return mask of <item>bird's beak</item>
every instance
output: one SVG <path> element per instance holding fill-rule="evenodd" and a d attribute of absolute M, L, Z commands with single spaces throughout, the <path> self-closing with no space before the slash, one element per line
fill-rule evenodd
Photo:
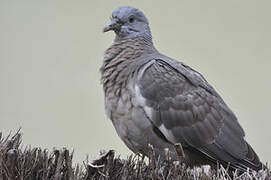
<path fill-rule="evenodd" d="M 115 31 L 119 29 L 120 28 L 120 24 L 118 23 L 114 20 L 111 21 L 111 22 L 106 25 L 103 29 L 103 32 L 107 32 L 113 30 Z"/>

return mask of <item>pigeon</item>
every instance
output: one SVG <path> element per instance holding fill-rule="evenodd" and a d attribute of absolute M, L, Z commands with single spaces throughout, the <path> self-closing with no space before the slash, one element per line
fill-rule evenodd
<path fill-rule="evenodd" d="M 168 150 L 169 156 L 173 159 L 178 159 L 178 154 L 176 150 L 176 144 L 181 145 L 184 154 L 183 158 L 183 162 L 189 166 L 210 165 L 216 167 L 218 162 L 225 167 L 229 165 L 232 168 L 246 171 L 247 169 L 258 170 L 262 169 L 263 165 L 255 152 L 245 139 L 245 132 L 238 122 L 237 118 L 221 97 L 199 72 L 185 64 L 160 53 L 154 46 L 151 32 L 148 20 L 141 10 L 130 6 L 121 6 L 114 10 L 110 19 L 110 23 L 104 27 L 103 32 L 114 31 L 115 37 L 113 43 L 105 52 L 102 67 L 100 68 L 101 76 L 101 84 L 103 85 L 105 109 L 107 116 L 112 122 L 115 129 L 118 135 L 130 150 L 135 153 L 139 153 L 145 156 L 149 156 L 150 146 L 151 145 L 156 156 L 165 159 L 165 150 Z"/>

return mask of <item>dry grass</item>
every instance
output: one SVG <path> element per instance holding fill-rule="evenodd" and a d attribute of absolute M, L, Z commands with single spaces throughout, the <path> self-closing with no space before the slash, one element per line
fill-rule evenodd
<path fill-rule="evenodd" d="M 4 138 L 0 132 L 0 180 L 74 180 L 97 179 L 108 179 L 112 180 L 123 179 L 150 179 L 155 180 L 174 179 L 196 179 L 200 180 L 217 179 L 233 179 L 237 180 L 250 179 L 259 179 L 263 180 L 267 179 L 271 179 L 270 171 L 266 169 L 259 172 L 249 172 L 237 175 L 237 172 L 233 172 L 231 178 L 226 169 L 218 166 L 217 170 L 210 170 L 206 173 L 203 167 L 190 169 L 185 167 L 185 165 L 177 162 L 168 161 L 161 163 L 154 158 L 151 158 L 147 161 L 142 157 L 138 155 L 132 155 L 125 160 L 115 156 L 113 149 L 107 152 L 100 153 L 100 157 L 92 161 L 85 160 L 81 165 L 72 164 L 73 153 L 66 149 L 54 150 L 51 152 L 45 149 L 27 147 L 23 149 L 21 145 L 22 138 L 21 133 L 17 132 L 15 135 Z M 150 154 L 154 153 L 150 148 Z"/>

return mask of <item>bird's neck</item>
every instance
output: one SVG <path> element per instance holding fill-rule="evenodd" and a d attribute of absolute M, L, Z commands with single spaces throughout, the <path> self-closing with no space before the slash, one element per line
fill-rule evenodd
<path fill-rule="evenodd" d="M 102 75 L 101 80 L 105 93 L 113 92 L 117 95 L 121 95 L 121 90 L 126 84 L 128 78 L 131 72 L 129 68 L 131 64 L 137 60 L 144 54 L 150 54 L 156 51 L 151 41 L 147 41 L 141 38 L 135 38 L 131 39 L 126 39 L 119 41 L 115 42 L 105 51 L 103 64 L 100 70 Z"/>
<path fill-rule="evenodd" d="M 124 32 L 122 33 L 123 32 L 116 33 L 116 35 L 114 41 L 116 43 L 122 41 L 122 42 L 126 40 L 132 40 L 130 39 L 144 41 L 145 43 L 153 45 L 151 44 L 153 44 L 152 39 L 151 30 L 150 32 L 149 26 L 146 26 L 144 31 L 138 32 L 128 33 L 128 34 Z"/>

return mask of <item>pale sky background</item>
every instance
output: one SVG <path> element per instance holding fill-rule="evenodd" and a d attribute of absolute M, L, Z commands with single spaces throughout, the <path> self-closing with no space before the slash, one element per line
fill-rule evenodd
<path fill-rule="evenodd" d="M 235 113 L 246 132 L 247 140 L 258 154 L 263 162 L 271 161 L 271 120 L 270 116 L 271 98 L 270 68 L 271 64 L 271 21 L 270 0 L 178 0 L 172 1 L 118 0 L 5 0 L 0 0 L 0 129 L 5 135 L 22 127 L 24 145 L 29 144 L 51 150 L 55 147 L 63 147 L 74 148 L 76 162 L 82 161 L 88 153 L 91 158 L 95 158 L 100 149 L 113 149 L 124 157 L 131 153 L 125 146 L 117 135 L 110 120 L 106 118 L 103 105 L 103 91 L 99 81 L 100 77 L 99 69 L 102 63 L 102 55 L 105 49 L 111 44 L 115 33 L 102 33 L 103 26 L 109 22 L 109 17 L 114 9 L 121 5 L 130 5 L 140 8 L 149 19 L 155 45 L 162 53 L 179 60 L 183 61 L 203 74 L 208 81 L 212 84 Z"/>

